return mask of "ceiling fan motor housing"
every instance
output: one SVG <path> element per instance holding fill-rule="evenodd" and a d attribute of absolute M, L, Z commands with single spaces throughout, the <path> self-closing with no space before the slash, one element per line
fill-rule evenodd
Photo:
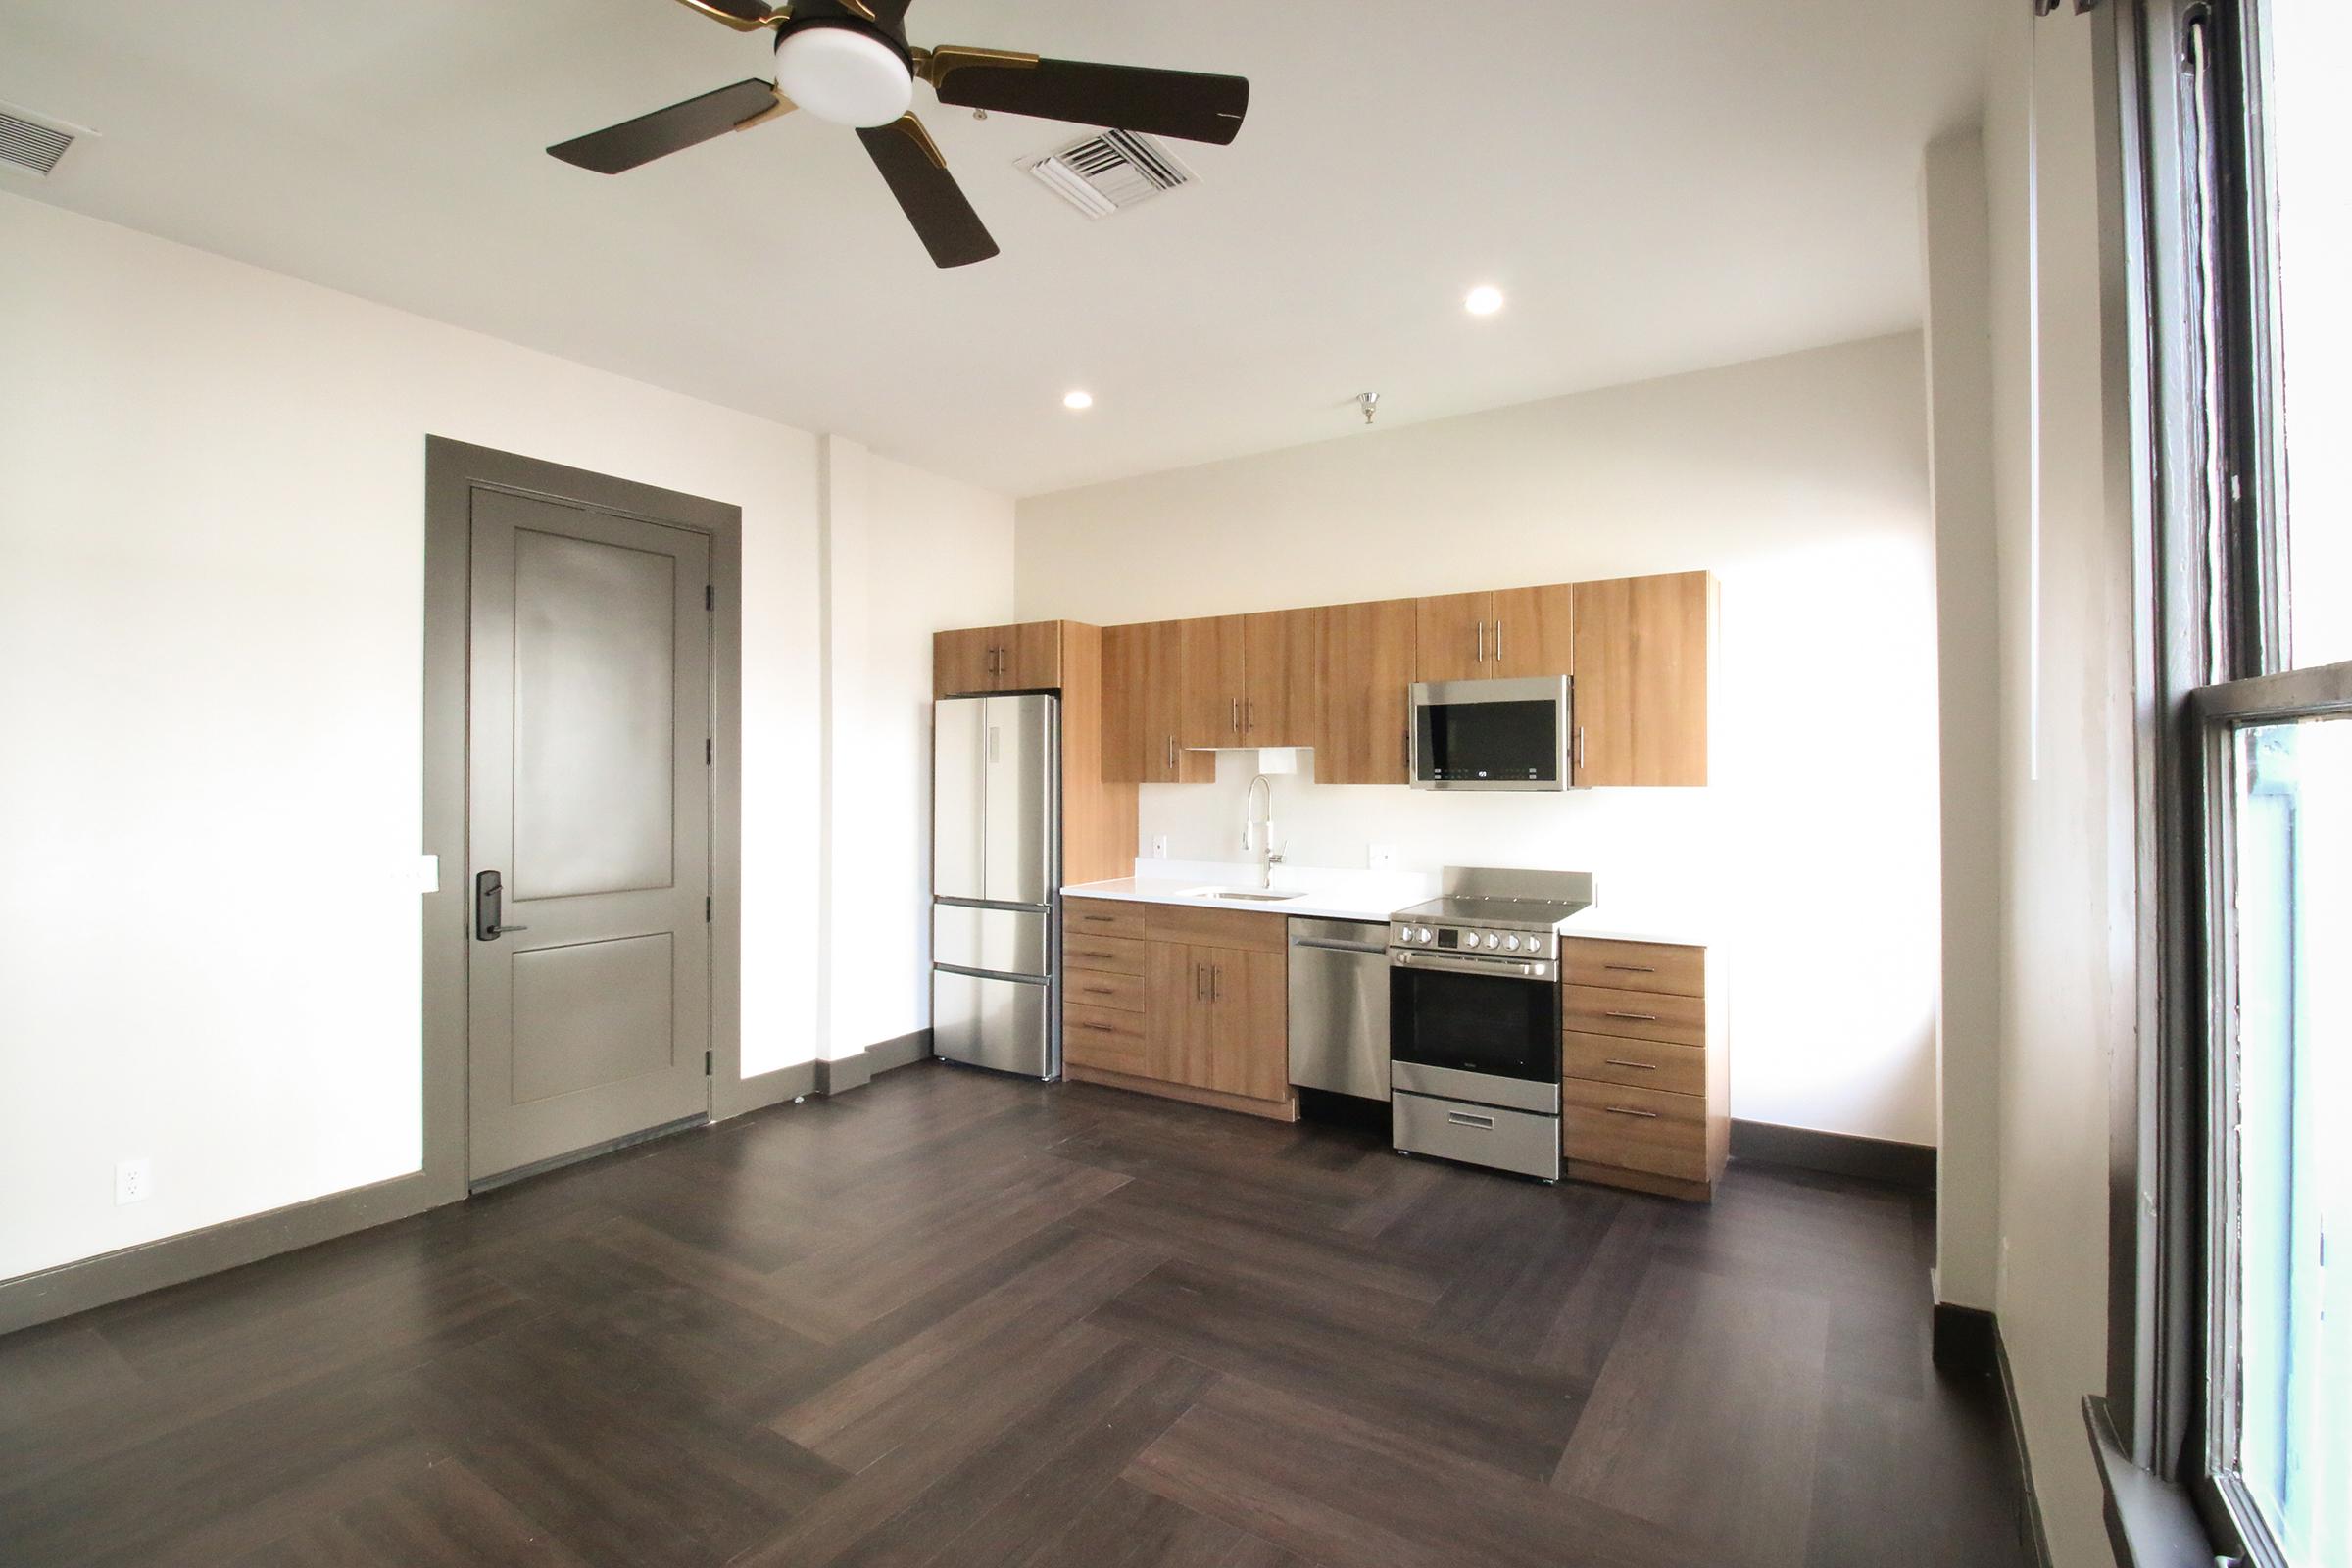
<path fill-rule="evenodd" d="M 891 123 L 909 111 L 912 101 L 913 64 L 904 41 L 884 28 L 851 16 L 818 15 L 796 18 L 778 27 L 775 47 L 777 89 L 802 109 L 821 119 L 853 126 L 871 127 Z"/>

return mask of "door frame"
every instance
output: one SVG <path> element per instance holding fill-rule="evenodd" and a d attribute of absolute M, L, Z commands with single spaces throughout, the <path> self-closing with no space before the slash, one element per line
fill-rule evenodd
<path fill-rule="evenodd" d="M 421 897 L 421 1053 L 422 1158 L 428 1204 L 459 1200 L 468 1195 L 467 970 L 472 937 L 467 829 L 471 493 L 481 487 L 708 535 L 712 589 L 711 697 L 715 757 L 710 771 L 710 1117 L 719 1119 L 756 1104 L 741 1076 L 741 508 L 733 505 L 428 434 L 426 442 L 422 719 L 422 852 L 439 860 L 438 889 Z"/>

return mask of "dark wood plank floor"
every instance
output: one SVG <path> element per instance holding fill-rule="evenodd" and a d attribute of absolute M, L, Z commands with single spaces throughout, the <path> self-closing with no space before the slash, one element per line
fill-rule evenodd
<path fill-rule="evenodd" d="M 0 1560 L 8 1564 L 658 1565 L 1462 1568 L 1476 1564 L 1770 1568 L 2018 1563 L 1998 1396 L 1931 1370 L 1926 1274 L 1933 1227 L 1925 1199 L 1799 1173 L 1735 1166 L 1711 1209 L 1569 1185 L 1555 1189 L 1392 1155 L 1381 1139 L 922 1064 L 837 1101 L 791 1106 L 625 1152 L 408 1222 L 0 1340 Z"/>

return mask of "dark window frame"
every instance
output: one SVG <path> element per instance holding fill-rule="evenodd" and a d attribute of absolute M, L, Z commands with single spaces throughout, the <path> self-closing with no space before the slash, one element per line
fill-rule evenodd
<path fill-rule="evenodd" d="M 2111 1088 L 2109 1356 L 2106 1394 L 2084 1405 L 2121 1563 L 2230 1560 L 2284 1568 L 2233 1474 L 2209 1465 L 2217 1365 L 2226 1393 L 2235 1345 L 2217 1269 L 2230 1261 L 2229 1233 L 2214 1222 L 2230 1190 L 2212 1106 L 2227 1083 L 2231 962 L 2227 828 L 2234 728 L 2258 720 L 2352 712 L 2352 664 L 2291 673 L 2276 292 L 2258 0 L 2112 0 L 2098 19 L 2105 207 L 2112 225 L 2106 313 L 2131 388 L 2113 469 L 2128 486 L 2133 510 L 2136 666 L 2138 1050 L 2118 1053 Z"/>

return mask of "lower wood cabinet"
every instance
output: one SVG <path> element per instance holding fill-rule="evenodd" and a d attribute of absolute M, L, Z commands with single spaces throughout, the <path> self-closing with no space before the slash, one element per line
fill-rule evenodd
<path fill-rule="evenodd" d="M 1722 981 L 1704 947 L 1570 938 L 1561 940 L 1562 1010 L 1562 1148 L 1567 1177 L 1689 1199 L 1709 1200 L 1729 1152 L 1728 1059 Z"/>
<path fill-rule="evenodd" d="M 1280 916 L 1184 906 L 1073 899 L 1064 906 L 1064 1076 L 1287 1120 L 1297 1119 L 1296 1099 L 1288 1081 L 1286 924 Z"/>

